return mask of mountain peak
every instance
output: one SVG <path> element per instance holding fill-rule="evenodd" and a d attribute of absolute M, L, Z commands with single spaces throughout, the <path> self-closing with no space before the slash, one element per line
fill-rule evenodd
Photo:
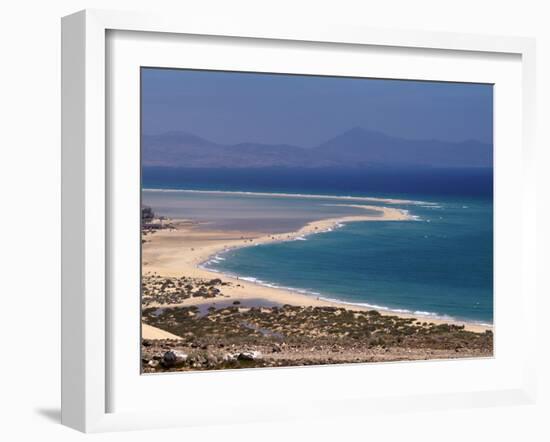
<path fill-rule="evenodd" d="M 351 128 L 342 133 L 344 134 L 348 133 L 351 134 L 357 134 L 366 132 L 368 131 L 364 128 L 360 126 L 355 126 Z"/>

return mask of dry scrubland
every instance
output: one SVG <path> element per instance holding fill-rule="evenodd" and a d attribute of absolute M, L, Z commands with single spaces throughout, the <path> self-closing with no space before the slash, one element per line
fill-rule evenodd
<path fill-rule="evenodd" d="M 466 330 L 464 325 L 429 322 L 420 318 L 394 316 L 373 310 L 361 310 L 332 306 L 274 305 L 266 300 L 255 299 L 237 300 L 224 294 L 224 290 L 233 284 L 218 278 L 207 280 L 198 278 L 176 277 L 167 278 L 157 275 L 145 277 L 142 318 L 146 330 L 142 344 L 142 368 L 145 373 L 168 371 L 202 370 L 305 365 L 476 357 L 492 356 L 493 336 L 492 330 L 477 332 Z"/>

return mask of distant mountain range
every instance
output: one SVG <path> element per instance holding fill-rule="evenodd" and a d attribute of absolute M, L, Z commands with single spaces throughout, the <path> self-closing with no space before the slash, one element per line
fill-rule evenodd
<path fill-rule="evenodd" d="M 158 135 L 142 135 L 142 164 L 147 167 L 226 168 L 261 168 L 265 167 L 318 168 L 332 167 L 345 168 L 418 167 L 493 167 L 493 152 L 492 145 L 473 140 L 458 142 L 446 142 L 433 139 L 427 140 L 414 140 L 394 137 L 378 132 L 355 127 L 313 148 L 307 148 L 282 144 L 267 144 L 247 142 L 233 145 L 218 144 L 186 132 L 171 132 Z"/>

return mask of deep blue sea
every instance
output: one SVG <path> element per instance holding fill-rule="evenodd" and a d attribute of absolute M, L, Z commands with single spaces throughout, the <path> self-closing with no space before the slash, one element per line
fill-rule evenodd
<path fill-rule="evenodd" d="M 254 246 L 230 251 L 213 258 L 205 264 L 210 269 L 235 275 L 263 284 L 290 288 L 319 297 L 395 310 L 488 323 L 493 322 L 493 227 L 492 170 L 437 170 L 379 171 L 368 174 L 358 171 L 296 171 L 288 170 L 258 171 L 168 170 L 143 170 L 142 201 L 161 215 L 201 220 L 207 227 L 278 232 L 294 230 L 310 220 L 363 213 L 362 209 L 352 208 L 346 204 L 389 205 L 382 202 L 346 200 L 329 196 L 397 198 L 412 201 L 392 206 L 407 210 L 415 217 L 414 221 L 350 222 L 332 231 L 308 236 L 301 240 Z M 322 198 L 259 195 L 253 192 L 328 195 Z M 182 190 L 218 190 L 223 192 L 187 192 Z M 232 193 L 228 192 L 249 192 L 253 194 Z"/>

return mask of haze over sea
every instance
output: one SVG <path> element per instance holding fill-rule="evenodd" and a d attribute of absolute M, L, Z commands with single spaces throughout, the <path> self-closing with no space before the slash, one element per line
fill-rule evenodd
<path fill-rule="evenodd" d="M 267 285 L 291 288 L 314 296 L 398 311 L 488 323 L 493 322 L 493 232 L 492 169 L 382 169 L 378 170 L 266 169 L 225 170 L 219 169 L 143 168 L 142 201 L 160 215 L 204 221 L 202 227 L 248 231 L 283 232 L 294 230 L 311 220 L 366 213 L 345 204 L 390 205 L 386 202 L 366 201 L 335 198 L 270 196 L 256 193 L 281 193 L 311 195 L 394 198 L 410 202 L 391 206 L 409 211 L 415 221 L 373 221 L 349 223 L 329 232 L 312 235 L 293 241 L 268 244 L 232 250 L 212 258 L 204 265 L 210 269 L 234 275 Z M 253 192 L 248 194 L 227 192 Z"/>

